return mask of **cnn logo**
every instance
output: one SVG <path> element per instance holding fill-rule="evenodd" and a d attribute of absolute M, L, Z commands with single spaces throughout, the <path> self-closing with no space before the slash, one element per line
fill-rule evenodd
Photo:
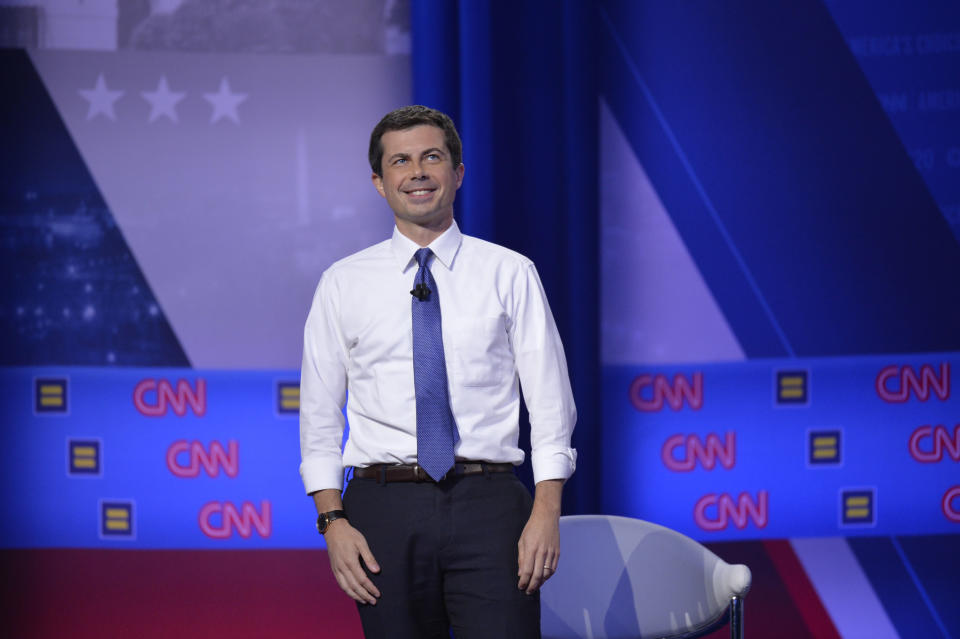
<path fill-rule="evenodd" d="M 718 462 L 726 469 L 733 469 L 736 463 L 736 438 L 734 432 L 726 432 L 723 443 L 717 434 L 709 433 L 704 441 L 697 436 L 692 434 L 687 436 L 680 434 L 673 435 L 666 440 L 661 450 L 661 460 L 668 469 L 674 472 L 689 472 L 695 469 L 698 462 L 705 470 L 713 470 Z"/>
<path fill-rule="evenodd" d="M 169 471 L 174 475 L 181 478 L 193 478 L 198 477 L 202 468 L 209 477 L 217 477 L 221 471 L 228 477 L 235 478 L 239 472 L 239 446 L 237 441 L 233 440 L 228 441 L 226 451 L 219 441 L 212 441 L 208 450 L 198 441 L 177 440 L 168 448 L 166 456 L 166 464 Z"/>
<path fill-rule="evenodd" d="M 942 361 L 938 373 L 931 365 L 925 364 L 920 367 L 919 373 L 911 366 L 907 365 L 903 366 L 892 365 L 884 368 L 879 372 L 875 380 L 875 389 L 879 398 L 889 403 L 904 403 L 909 401 L 913 395 L 921 402 L 927 401 L 931 395 L 931 390 L 941 401 L 950 398 L 950 364 Z"/>
<path fill-rule="evenodd" d="M 643 374 L 636 377 L 631 384 L 629 390 L 629 398 L 634 408 L 642 412 L 659 412 L 667 405 L 674 411 L 680 411 L 685 404 L 694 410 L 700 410 L 703 405 L 703 372 L 694 372 L 691 378 L 679 373 L 675 375 L 672 380 L 662 374 L 651 375 Z"/>
<path fill-rule="evenodd" d="M 909 439 L 909 451 L 912 458 L 916 461 L 922 463 L 937 463 L 944 459 L 944 451 L 955 462 L 960 461 L 960 424 L 955 425 L 952 436 L 946 426 L 938 424 L 934 426 L 928 425 L 921 426 L 914 430 Z"/>
<path fill-rule="evenodd" d="M 204 534 L 213 539 L 226 539 L 236 534 L 243 538 L 250 538 L 255 531 L 260 537 L 267 538 L 272 534 L 271 509 L 271 503 L 267 500 L 261 500 L 259 511 L 252 502 L 243 501 L 239 509 L 231 502 L 209 502 L 202 507 L 198 516 L 199 527 Z"/>
<path fill-rule="evenodd" d="M 956 523 L 960 523 L 960 485 L 956 485 L 948 489 L 943 497 L 941 506 L 943 513 L 947 520 Z"/>
<path fill-rule="evenodd" d="M 769 515 L 769 493 L 765 490 L 760 490 L 756 498 L 745 492 L 740 493 L 736 500 L 728 493 L 712 493 L 705 495 L 698 500 L 694 507 L 694 519 L 697 526 L 706 531 L 719 531 L 728 528 L 731 524 L 738 529 L 745 529 L 751 521 L 755 527 L 762 529 L 767 526 Z"/>
<path fill-rule="evenodd" d="M 133 395 L 133 401 L 136 408 L 142 415 L 150 417 L 161 417 L 167 414 L 170 409 L 179 417 L 186 416 L 188 405 L 196 416 L 201 417 L 205 415 L 207 406 L 206 397 L 206 383 L 204 379 L 197 379 L 193 388 L 188 381 L 181 379 L 177 380 L 175 389 L 169 380 L 148 378 L 141 381 L 136 385 Z"/>

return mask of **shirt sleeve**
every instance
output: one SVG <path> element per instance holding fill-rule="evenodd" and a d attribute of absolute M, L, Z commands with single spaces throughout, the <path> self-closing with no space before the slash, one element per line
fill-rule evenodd
<path fill-rule="evenodd" d="M 576 419 L 576 412 L 563 347 L 539 277 L 533 264 L 529 262 L 519 271 L 513 287 L 510 334 L 524 398 L 529 413 L 531 428 L 531 459 L 535 484 L 544 480 L 569 478 L 576 468 L 576 452 L 571 446 L 571 438 Z"/>
<path fill-rule="evenodd" d="M 300 442 L 302 462 L 299 470 L 307 493 L 325 489 L 342 489 L 343 469 L 341 445 L 345 423 L 343 412 L 346 396 L 348 351 L 339 326 L 339 298 L 335 281 L 328 270 L 323 276 L 317 288 L 305 326 L 303 356 L 300 385 Z"/>

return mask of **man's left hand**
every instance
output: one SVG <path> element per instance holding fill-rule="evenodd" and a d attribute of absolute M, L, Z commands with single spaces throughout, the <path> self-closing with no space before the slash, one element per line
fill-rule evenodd
<path fill-rule="evenodd" d="M 546 480 L 537 484 L 535 500 L 530 518 L 525 526 L 518 543 L 518 588 L 531 594 L 556 572 L 560 553 L 559 530 L 560 502 L 563 480 Z"/>

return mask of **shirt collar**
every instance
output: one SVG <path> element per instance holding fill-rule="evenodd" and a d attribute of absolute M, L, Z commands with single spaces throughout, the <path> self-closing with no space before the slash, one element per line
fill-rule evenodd
<path fill-rule="evenodd" d="M 450 271 L 462 241 L 462 236 L 455 219 L 449 228 L 427 246 L 435 254 L 435 260 L 439 262 Z M 406 270 L 412 262 L 415 263 L 414 254 L 421 247 L 401 233 L 395 225 L 391 241 L 391 249 L 398 267 L 402 271 Z"/>

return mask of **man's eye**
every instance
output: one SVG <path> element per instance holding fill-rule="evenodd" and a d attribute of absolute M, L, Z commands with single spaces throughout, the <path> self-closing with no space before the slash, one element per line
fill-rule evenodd
<path fill-rule="evenodd" d="M 435 154 L 429 154 L 427 157 L 427 159 L 435 160 L 439 160 L 440 159 L 439 155 Z"/>
<path fill-rule="evenodd" d="M 406 160 L 402 158 L 399 158 L 394 161 L 394 163 L 395 165 L 402 164 L 406 162 Z"/>

